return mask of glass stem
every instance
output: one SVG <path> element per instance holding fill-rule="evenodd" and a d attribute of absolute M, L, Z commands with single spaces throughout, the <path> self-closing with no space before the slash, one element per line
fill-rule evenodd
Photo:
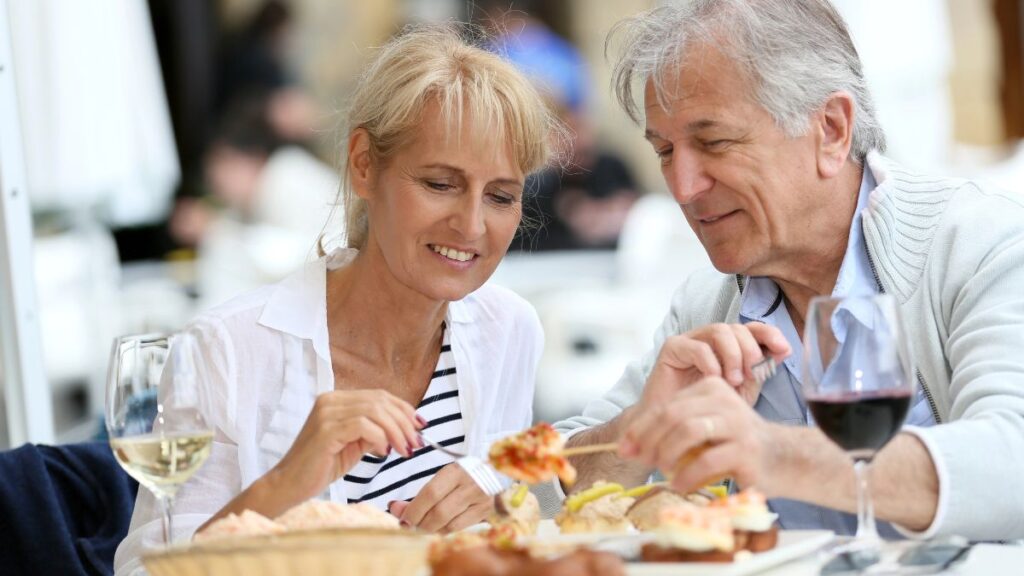
<path fill-rule="evenodd" d="M 856 479 L 858 503 L 858 522 L 855 537 L 856 541 L 864 544 L 880 541 L 875 520 L 870 489 L 869 477 L 870 473 L 870 460 L 858 459 L 854 463 L 854 468 Z"/>
<path fill-rule="evenodd" d="M 161 506 L 162 516 L 162 522 L 164 538 L 164 544 L 169 547 L 172 543 L 172 519 L 171 510 L 173 498 L 171 496 L 163 495 L 158 497 Z"/>

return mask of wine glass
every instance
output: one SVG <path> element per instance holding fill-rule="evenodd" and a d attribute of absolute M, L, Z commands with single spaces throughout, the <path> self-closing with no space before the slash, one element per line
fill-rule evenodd
<path fill-rule="evenodd" d="M 201 366 L 194 338 L 187 334 L 148 334 L 124 336 L 115 339 L 110 360 L 105 416 L 112 451 L 120 465 L 143 486 L 152 492 L 161 505 L 165 546 L 172 542 L 171 507 L 177 491 L 204 463 L 211 450 L 213 431 L 204 418 L 201 404 L 200 375 Z"/>
<path fill-rule="evenodd" d="M 869 466 L 875 454 L 890 441 L 900 429 L 911 405 L 915 379 L 909 348 L 894 297 L 887 295 L 873 295 L 842 298 L 815 297 L 810 304 L 805 324 L 803 366 L 803 390 L 813 419 L 826 436 L 846 451 L 854 461 L 858 498 L 858 527 L 852 542 L 843 549 L 860 551 L 877 559 L 882 544 L 877 532 L 868 481 Z"/>

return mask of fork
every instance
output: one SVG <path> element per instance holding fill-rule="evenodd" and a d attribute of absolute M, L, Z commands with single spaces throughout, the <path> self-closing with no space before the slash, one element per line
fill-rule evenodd
<path fill-rule="evenodd" d="M 777 364 L 773 356 L 769 354 L 766 348 L 762 347 L 763 359 L 751 366 L 751 371 L 758 384 L 762 384 L 776 374 L 777 368 Z"/>
<path fill-rule="evenodd" d="M 456 451 L 450 449 L 432 440 L 421 433 L 420 437 L 424 443 L 439 451 L 456 459 L 456 461 L 485 494 L 492 496 L 499 494 L 504 490 L 503 485 L 486 462 L 479 458 Z"/>

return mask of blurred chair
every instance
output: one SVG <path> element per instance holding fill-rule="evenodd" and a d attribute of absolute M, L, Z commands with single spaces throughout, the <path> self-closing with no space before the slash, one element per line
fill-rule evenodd
<path fill-rule="evenodd" d="M 669 195 L 652 193 L 644 196 L 635 204 L 624 225 L 617 254 L 617 285 L 643 306 L 636 311 L 639 329 L 649 338 L 666 313 L 673 293 L 692 272 L 711 266 L 710 259 L 685 218 L 679 205 Z"/>
<path fill-rule="evenodd" d="M 27 445 L 0 454 L 0 518 L 5 519 L 0 524 L 0 572 L 7 574 L 41 574 L 84 575 L 111 574 L 115 550 L 127 532 L 138 486 L 120 467 L 107 444 L 96 442 L 61 446 Z"/>
<path fill-rule="evenodd" d="M 589 401 L 605 393 L 618 379 L 627 363 L 642 354 L 650 335 L 638 332 L 634 314 L 639 304 L 627 293 L 611 288 L 577 288 L 553 292 L 538 298 L 533 302 L 541 319 L 545 334 L 545 347 L 537 377 L 534 407 L 534 418 L 539 421 L 555 421 L 580 413 Z"/>

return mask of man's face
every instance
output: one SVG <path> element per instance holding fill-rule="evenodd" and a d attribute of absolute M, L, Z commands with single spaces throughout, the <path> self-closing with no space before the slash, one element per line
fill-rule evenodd
<path fill-rule="evenodd" d="M 725 273 L 771 275 L 806 248 L 807 239 L 801 228 L 825 200 L 822 194 L 815 194 L 817 178 L 813 129 L 804 136 L 789 138 L 774 122 L 769 113 L 753 100 L 752 87 L 737 65 L 713 48 L 697 46 L 690 50 L 681 65 L 678 78 L 667 77 L 667 111 L 658 102 L 651 82 L 645 90 L 646 136 L 661 160 L 663 177 L 716 268 Z"/>

